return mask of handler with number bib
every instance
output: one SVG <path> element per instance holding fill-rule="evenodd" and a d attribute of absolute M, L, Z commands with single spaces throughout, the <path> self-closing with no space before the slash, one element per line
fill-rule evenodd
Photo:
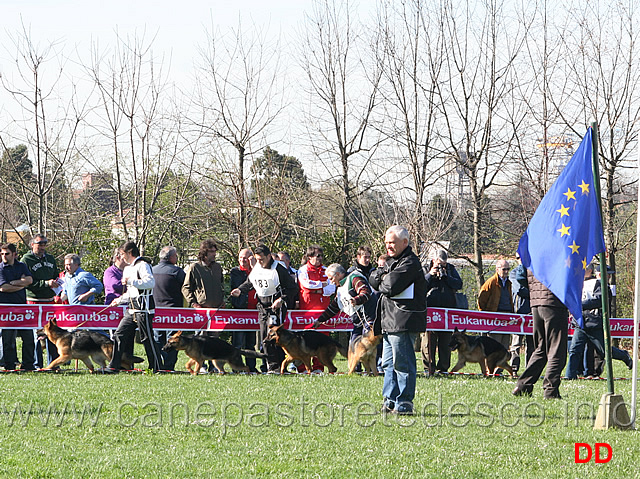
<path fill-rule="evenodd" d="M 266 372 L 279 374 L 282 361 L 284 360 L 284 353 L 281 348 L 276 345 L 274 341 L 265 341 L 269 326 L 281 324 L 285 319 L 288 307 L 292 305 L 297 291 L 297 287 L 287 270 L 280 262 L 272 260 L 271 252 L 267 246 L 261 245 L 255 249 L 254 256 L 256 260 L 256 264 L 249 275 L 246 281 L 230 293 L 234 297 L 238 297 L 244 293 L 248 293 L 251 289 L 255 289 L 259 314 L 260 330 L 260 350 L 267 355 Z"/>

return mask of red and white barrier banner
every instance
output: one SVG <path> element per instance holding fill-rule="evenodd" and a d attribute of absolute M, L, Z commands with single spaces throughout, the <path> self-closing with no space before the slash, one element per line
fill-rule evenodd
<path fill-rule="evenodd" d="M 29 329 L 42 327 L 49 320 L 56 319 L 59 326 L 64 328 L 109 329 L 117 328 L 126 311 L 125 307 L 106 307 L 99 305 L 0 305 L 0 329 Z M 155 308 L 154 329 L 163 330 L 254 331 L 259 330 L 258 311 L 229 309 Z M 427 308 L 427 330 L 439 330 L 450 331 L 456 328 L 478 333 L 532 334 L 533 318 L 529 315 L 438 308 Z M 286 328 L 294 330 L 310 329 L 315 320 L 319 317 L 322 311 L 290 310 L 284 323 Z M 612 337 L 621 338 L 633 337 L 633 318 L 612 318 L 610 321 Z M 319 327 L 317 331 L 350 331 L 353 326 L 348 316 L 341 313 Z"/>
<path fill-rule="evenodd" d="M 39 327 L 40 323 L 40 310 L 38 305 L 0 305 L 0 328 L 15 329 L 30 329 Z"/>

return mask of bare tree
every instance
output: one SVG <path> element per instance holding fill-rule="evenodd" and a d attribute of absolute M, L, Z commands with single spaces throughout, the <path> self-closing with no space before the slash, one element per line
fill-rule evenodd
<path fill-rule="evenodd" d="M 228 32 L 208 31 L 205 45 L 200 50 L 200 61 L 197 74 L 197 114 L 190 119 L 199 129 L 201 134 L 210 140 L 209 161 L 204 167 L 202 172 L 207 181 L 211 181 L 222 195 L 218 200 L 223 202 L 221 218 L 225 220 L 227 227 L 237 235 L 237 247 L 246 245 L 252 236 L 248 219 L 250 206 L 247 191 L 251 161 L 254 155 L 270 143 L 265 139 L 284 107 L 284 99 L 279 68 L 279 42 L 269 42 L 266 30 L 255 27 L 244 30 L 240 21 L 237 29 Z"/>
<path fill-rule="evenodd" d="M 406 171 L 409 178 L 409 198 L 398 198 L 404 207 L 398 211 L 405 211 L 406 221 L 418 244 L 439 240 L 448 230 L 456 216 L 447 214 L 439 216 L 439 220 L 446 218 L 450 221 L 433 221 L 437 215 L 429 206 L 429 191 L 442 177 L 443 166 L 440 133 L 439 129 L 442 125 L 438 123 L 439 106 L 436 98 L 438 83 L 443 81 L 442 74 L 446 56 L 443 23 L 443 11 L 431 3 L 420 0 L 390 3 L 390 8 L 381 10 L 379 26 L 384 32 L 384 49 L 379 52 L 382 56 L 384 85 L 380 90 L 384 101 L 385 121 L 380 123 L 384 134 L 394 144 L 399 156 L 394 173 L 404 176 L 402 172 Z M 399 183 L 397 179 L 392 184 L 397 198 Z"/>
<path fill-rule="evenodd" d="M 12 44 L 4 46 L 15 59 L 13 72 L 0 75 L 2 86 L 14 101 L 18 111 L 10 117 L 11 125 L 3 129 L 14 133 L 3 138 L 3 153 L 7 151 L 11 140 L 26 144 L 33 167 L 33 175 L 1 175 L 0 182 L 5 189 L 11 192 L 14 201 L 21 205 L 29 228 L 46 233 L 56 229 L 55 223 L 64 212 L 56 207 L 60 204 L 60 195 L 66 195 L 68 185 L 63 178 L 71 160 L 78 152 L 78 130 L 87 111 L 86 99 L 79 93 L 74 83 L 64 76 L 65 58 L 60 44 L 54 41 L 43 46 L 34 43 L 30 31 L 23 25 L 21 31 L 11 36 Z M 67 87 L 72 93 L 65 99 L 61 93 Z"/>
<path fill-rule="evenodd" d="M 194 156 L 188 140 L 184 136 L 179 107 L 174 106 L 162 59 L 156 60 L 153 54 L 153 40 L 147 41 L 144 36 L 118 37 L 114 50 L 103 52 L 94 47 L 92 60 L 87 70 L 96 87 L 98 109 L 92 123 L 97 133 L 97 142 L 105 145 L 107 153 L 97 147 L 82 158 L 95 169 L 113 171 L 115 175 L 113 186 L 116 195 L 118 213 L 116 225 L 121 227 L 123 237 L 135 240 L 143 252 L 153 229 L 154 248 L 180 218 L 178 212 L 192 192 L 193 185 L 191 166 Z"/>
<path fill-rule="evenodd" d="M 344 0 L 319 0 L 314 3 L 312 13 L 307 17 L 304 30 L 301 35 L 301 65 L 306 75 L 306 90 L 310 100 L 307 113 L 307 130 L 317 165 L 339 186 L 342 193 L 341 203 L 342 217 L 340 226 L 343 230 L 343 261 L 347 259 L 347 252 L 352 240 L 356 199 L 372 185 L 372 158 L 379 143 L 379 137 L 371 127 L 374 112 L 378 104 L 378 88 L 382 73 L 381 65 L 373 60 L 373 53 L 379 46 L 379 39 L 375 31 L 370 36 L 364 27 L 356 22 L 349 2 Z"/>
<path fill-rule="evenodd" d="M 512 28 L 503 16 L 503 6 L 499 1 L 490 0 L 485 2 L 464 3 L 443 2 L 444 14 L 443 26 L 447 52 L 443 82 L 436 82 L 438 101 L 442 109 L 444 142 L 450 157 L 464 172 L 469 184 L 469 205 L 473 230 L 474 258 L 469 260 L 474 267 L 478 286 L 485 282 L 482 261 L 485 222 L 490 204 L 487 195 L 490 188 L 502 180 L 502 175 L 510 160 L 516 134 L 512 122 L 505 121 L 509 98 L 514 88 L 510 74 L 514 67 L 514 61 L 522 45 L 522 33 Z"/>
<path fill-rule="evenodd" d="M 629 177 L 624 170 L 634 166 L 638 138 L 637 132 L 640 121 L 640 100 L 637 95 L 640 84 L 640 62 L 636 48 L 640 34 L 635 3 L 626 4 L 615 2 L 608 4 L 589 0 L 572 5 L 569 11 L 575 19 L 576 26 L 563 34 L 563 46 L 565 53 L 567 83 L 570 87 L 554 98 L 554 103 L 563 123 L 579 137 L 583 137 L 586 126 L 595 119 L 598 124 L 600 169 L 604 180 L 603 197 L 603 215 L 609 264 L 615 269 L 618 247 L 627 240 L 619 237 L 617 216 L 620 205 L 628 201 L 628 189 L 636 180 Z"/>

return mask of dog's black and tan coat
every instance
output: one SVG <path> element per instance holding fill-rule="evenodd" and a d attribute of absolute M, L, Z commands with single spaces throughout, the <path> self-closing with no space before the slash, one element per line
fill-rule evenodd
<path fill-rule="evenodd" d="M 450 372 L 456 372 L 463 368 L 467 362 L 479 363 L 482 369 L 483 374 L 488 375 L 495 374 L 497 369 L 502 368 L 510 373 L 511 377 L 516 377 L 508 362 L 510 358 L 509 352 L 498 341 L 486 336 L 468 336 L 465 331 L 460 331 L 456 327 L 448 347 L 453 351 L 457 351 L 458 355 L 458 361 Z"/>
<path fill-rule="evenodd" d="M 223 374 L 225 373 L 224 365 L 228 363 L 234 372 L 239 371 L 249 372 L 249 368 L 244 363 L 242 356 L 258 358 L 263 358 L 267 355 L 251 350 L 239 349 L 220 339 L 208 336 L 196 335 L 183 335 L 182 331 L 178 331 L 169 338 L 162 351 L 179 350 L 183 350 L 190 359 L 185 366 L 192 375 L 197 375 L 206 360 L 212 360 L 216 368 Z"/>
<path fill-rule="evenodd" d="M 47 370 L 53 369 L 73 359 L 81 359 L 90 371 L 94 373 L 94 366 L 91 360 L 95 361 L 101 368 L 105 368 L 107 362 L 111 360 L 113 351 L 113 341 L 106 335 L 96 331 L 88 330 L 77 330 L 69 331 L 59 327 L 55 319 L 46 323 L 42 331 L 52 343 L 56 346 L 59 356 L 48 364 L 44 369 Z M 142 358 L 134 356 L 130 358 L 126 354 L 122 359 L 122 368 L 127 369 L 132 369 L 134 363 L 142 362 Z"/>
<path fill-rule="evenodd" d="M 281 366 L 281 374 L 284 374 L 288 365 L 296 359 L 301 360 L 305 365 L 307 372 L 311 372 L 312 368 L 311 363 L 311 358 L 317 356 L 322 363 L 327 366 L 329 372 L 334 373 L 337 369 L 333 363 L 335 357 L 338 351 L 345 357 L 348 357 L 348 352 L 346 348 L 336 341 L 325 335 L 316 331 L 308 330 L 297 332 L 293 332 L 286 329 L 281 325 L 276 326 L 271 326 L 266 340 L 275 340 L 277 345 L 281 347 L 285 352 L 286 356 Z"/>

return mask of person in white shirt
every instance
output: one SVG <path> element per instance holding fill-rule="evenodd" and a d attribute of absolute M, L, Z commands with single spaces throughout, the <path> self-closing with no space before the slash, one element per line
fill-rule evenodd
<path fill-rule="evenodd" d="M 127 286 L 126 293 L 112 301 L 111 305 L 115 306 L 128 303 L 128 309 L 114 334 L 114 344 L 112 360 L 105 371 L 111 373 L 117 373 L 120 369 L 122 353 L 133 345 L 136 328 L 139 328 L 141 341 L 145 348 L 149 364 L 149 368 L 156 372 L 163 369 L 162 358 L 159 345 L 155 340 L 153 332 L 153 320 L 155 312 L 155 305 L 153 294 L 155 282 L 150 264 L 140 257 L 140 252 L 135 242 L 129 241 L 120 246 L 121 256 L 127 265 L 123 272 L 122 283 Z"/>

